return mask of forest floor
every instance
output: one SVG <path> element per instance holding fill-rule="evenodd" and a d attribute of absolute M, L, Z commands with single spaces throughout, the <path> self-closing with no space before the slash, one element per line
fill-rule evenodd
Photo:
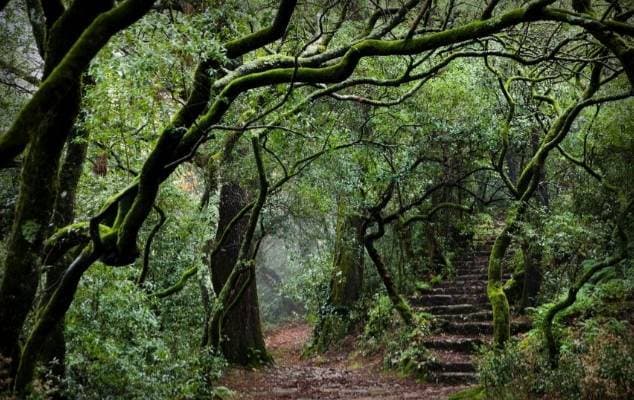
<path fill-rule="evenodd" d="M 389 400 L 412 399 L 446 399 L 448 395 L 466 387 L 422 383 L 410 378 L 403 378 L 383 370 L 381 356 L 365 357 L 354 349 L 354 342 L 345 343 L 339 350 L 308 358 L 301 357 L 303 349 L 310 339 L 312 330 L 309 325 L 302 323 L 292 323 L 276 328 L 268 333 L 266 339 L 267 347 L 274 358 L 275 362 L 272 366 L 256 370 L 235 368 L 230 370 L 220 383 L 235 392 L 233 399 L 284 400 L 295 399 L 299 400 L 318 399 L 327 400 L 352 399 L 359 400 L 366 399 Z"/>

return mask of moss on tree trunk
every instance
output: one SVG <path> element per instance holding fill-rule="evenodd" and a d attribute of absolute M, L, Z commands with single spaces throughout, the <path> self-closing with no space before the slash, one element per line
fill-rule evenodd
<path fill-rule="evenodd" d="M 363 227 L 363 221 L 361 217 L 350 212 L 343 201 L 339 200 L 338 204 L 335 242 L 332 273 L 329 288 L 329 293 L 326 303 L 322 306 L 320 318 L 314 333 L 315 339 L 313 345 L 316 351 L 324 351 L 334 343 L 338 341 L 348 334 L 353 327 L 350 320 L 350 312 L 361 296 L 363 283 L 363 260 L 364 256 L 363 239 L 364 234 Z"/>
<path fill-rule="evenodd" d="M 233 307 L 229 309 L 222 323 L 222 337 L 213 339 L 219 342 L 220 349 L 229 362 L 241 365 L 257 365 L 268 360 L 263 337 L 259 312 L 259 307 L 254 269 L 254 265 L 250 265 L 250 273 L 251 277 L 244 291 Z M 241 241 L 246 229 L 246 217 L 235 225 L 230 230 L 226 239 L 219 252 L 209 260 L 213 287 L 216 293 L 220 293 L 238 260 Z M 218 240 L 231 221 L 248 202 L 247 193 L 238 183 L 229 181 L 223 184 L 220 191 L 219 218 L 216 240 Z M 211 332 L 218 332 L 217 324 L 211 327 Z"/>
<path fill-rule="evenodd" d="M 80 95 L 78 82 L 65 101 L 53 109 L 54 113 L 46 119 L 46 123 L 41 124 L 36 131 L 31 133 L 32 139 L 25 157 L 13 226 L 8 242 L 4 276 L 0 290 L 0 326 L 0 353 L 16 362 L 18 357 L 19 336 L 26 317 L 33 304 L 40 276 L 41 253 L 44 239 L 49 230 L 49 225 L 57 194 L 57 174 L 64 144 L 78 111 Z"/>

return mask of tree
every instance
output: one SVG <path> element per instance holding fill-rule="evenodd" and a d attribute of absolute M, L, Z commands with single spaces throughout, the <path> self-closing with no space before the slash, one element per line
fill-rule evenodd
<path fill-rule="evenodd" d="M 44 81 L 17 117 L 11 128 L 0 137 L 0 155 L 3 165 L 10 165 L 28 147 L 23 160 L 21 186 L 0 295 L 0 317 L 9 322 L 1 336 L 3 346 L 1 353 L 19 361 L 16 388 L 23 391 L 31 381 L 35 359 L 44 339 L 68 310 L 81 275 L 97 260 L 112 266 L 128 265 L 138 257 L 138 235 L 153 207 L 161 185 L 179 166 L 193 158 L 203 143 L 210 140 L 238 97 L 260 90 L 288 84 L 290 88 L 274 97 L 276 101 L 242 128 L 267 117 L 290 101 L 293 89 L 301 84 L 303 97 L 290 111 L 300 111 L 315 99 L 327 95 L 343 100 L 356 85 L 396 86 L 416 81 L 423 82 L 439 73 L 454 60 L 464 57 L 500 57 L 527 64 L 556 60 L 562 47 L 555 47 L 551 54 L 533 56 L 533 48 L 519 54 L 507 51 L 504 47 L 489 49 L 480 45 L 500 32 L 512 33 L 516 27 L 538 21 L 561 23 L 582 29 L 607 49 L 617 70 L 611 77 L 601 74 L 600 60 L 590 60 L 594 66 L 589 86 L 576 104 L 565 109 L 556 117 L 533 157 L 514 183 L 502 176 L 518 204 L 494 247 L 489 266 L 489 297 L 493 305 L 496 342 L 503 343 L 508 337 L 508 304 L 501 285 L 501 260 L 510 244 L 511 236 L 539 182 L 548 154 L 565 136 L 582 109 L 590 105 L 622 99 L 630 95 L 631 89 L 612 96 L 593 97 L 599 88 L 625 73 L 631 85 L 634 80 L 634 52 L 625 38 L 632 36 L 631 26 L 622 22 L 616 8 L 610 8 L 606 18 L 598 19 L 589 14 L 577 14 L 551 7 L 555 0 L 535 0 L 520 8 L 501 10 L 498 1 L 490 1 L 483 12 L 456 13 L 456 4 L 450 2 L 445 10 L 427 4 L 411 22 L 409 14 L 419 2 L 411 0 L 399 7 L 373 12 L 358 37 L 329 48 L 335 39 L 322 40 L 322 48 L 304 53 L 313 42 L 309 39 L 300 44 L 291 40 L 283 42 L 278 55 L 258 56 L 232 69 L 228 60 L 244 56 L 283 38 L 296 6 L 296 1 L 281 1 L 274 21 L 270 26 L 225 43 L 225 57 L 212 57 L 199 63 L 191 93 L 184 105 L 164 128 L 136 178 L 122 191 L 110 199 L 89 221 L 59 230 L 53 237 L 54 241 L 80 237 L 72 246 L 79 244 L 79 254 L 65 271 L 59 285 L 38 317 L 21 356 L 17 354 L 18 338 L 35 295 L 38 280 L 37 257 L 41 252 L 56 193 L 55 186 L 45 184 L 55 180 L 63 147 L 78 112 L 80 78 L 90 62 L 111 37 L 145 15 L 154 2 L 143 0 L 128 0 L 115 6 L 110 2 L 87 2 L 76 0 L 59 17 L 59 21 L 53 25 L 48 43 L 52 50 Z M 258 141 L 265 140 L 268 131 L 266 123 L 252 144 L 261 178 L 258 200 L 253 204 L 246 236 L 251 238 L 243 241 L 238 262 L 219 294 L 219 305 L 212 320 L 221 322 L 246 281 L 252 254 L 248 250 L 267 191 Z M 412 57 L 403 74 L 396 78 L 382 79 L 351 76 L 363 67 L 362 61 L 381 57 Z M 78 24 L 69 24 L 70 33 L 63 31 L 64 22 L 73 20 L 77 15 L 90 15 Z M 378 213 L 371 213 L 371 220 L 380 230 L 384 218 Z M 372 104 L 377 102 L 362 96 L 352 96 L 354 100 Z M 211 77 L 206 71 L 211 69 L 230 72 Z M 586 59 L 578 57 L 580 72 L 586 71 Z M 504 143 L 504 132 L 512 119 L 512 112 L 501 130 Z M 317 38 L 327 38 L 320 23 Z M 272 126 L 279 122 L 284 114 L 276 113 Z M 540 94 L 538 100 L 553 104 L 552 100 Z M 421 66 L 427 68 L 423 73 L 416 69 Z"/>

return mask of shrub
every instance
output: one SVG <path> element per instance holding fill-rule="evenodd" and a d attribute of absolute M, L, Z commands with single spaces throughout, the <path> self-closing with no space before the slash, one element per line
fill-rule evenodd
<path fill-rule="evenodd" d="M 532 399 L 536 398 L 559 399 L 601 399 L 612 400 L 634 398 L 634 341 L 631 334 L 633 328 L 629 322 L 603 318 L 585 320 L 580 326 L 563 331 L 560 344 L 560 355 L 558 368 L 550 369 L 544 344 L 540 331 L 534 330 L 521 341 L 512 340 L 502 349 L 483 347 L 478 362 L 479 379 L 490 399 Z"/>
<path fill-rule="evenodd" d="M 430 354 L 423 344 L 423 339 L 430 333 L 430 315 L 422 313 L 415 314 L 415 323 L 413 327 L 408 327 L 404 325 L 395 311 L 391 301 L 387 295 L 380 295 L 375 297 L 374 305 L 370 308 L 363 335 L 363 341 L 366 352 L 375 352 L 381 349 L 385 349 L 384 364 L 386 368 L 397 370 L 404 374 L 422 377 L 426 374 L 427 366 L 431 360 Z"/>

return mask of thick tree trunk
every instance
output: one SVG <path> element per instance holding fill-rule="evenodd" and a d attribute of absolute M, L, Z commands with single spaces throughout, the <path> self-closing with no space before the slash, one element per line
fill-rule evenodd
<path fill-rule="evenodd" d="M 41 257 L 43 242 L 47 234 L 57 196 L 59 166 L 63 149 L 79 111 L 81 95 L 81 74 L 92 58 L 78 51 L 74 53 L 86 62 L 70 65 L 68 61 L 63 68 L 60 64 L 76 41 L 96 17 L 112 7 L 112 1 L 100 0 L 92 2 L 74 2 L 52 27 L 48 33 L 50 37 L 47 43 L 42 83 L 39 89 L 20 113 L 13 125 L 0 139 L 3 155 L 0 159 L 0 164 L 12 161 L 28 145 L 23 163 L 19 193 L 12 229 L 8 240 L 7 253 L 4 264 L 4 275 L 0 290 L 0 355 L 11 360 L 11 375 L 16 372 L 19 356 L 19 337 L 28 313 L 32 308 L 39 281 Z M 121 26 L 112 32 L 97 32 L 106 40 L 93 42 L 95 54 Z M 51 74 L 58 67 L 65 72 Z M 46 95 L 45 87 L 52 90 Z M 148 0 L 147 9 L 152 4 Z"/>
<path fill-rule="evenodd" d="M 222 323 L 221 338 L 210 338 L 214 346 L 218 345 L 224 355 L 229 362 L 241 365 L 247 365 L 260 364 L 268 361 L 261 325 L 254 267 L 252 264 L 251 278 L 241 297 L 227 313 Z M 241 240 L 246 228 L 247 221 L 244 217 L 243 220 L 236 224 L 229 232 L 225 242 L 216 256 L 209 260 L 213 286 L 216 293 L 221 291 L 238 260 Z M 246 191 L 237 182 L 226 182 L 221 186 L 220 195 L 219 218 L 216 240 L 218 239 L 229 223 L 248 202 Z M 211 332 L 218 332 L 218 326 L 211 326 Z"/>
<path fill-rule="evenodd" d="M 361 296 L 363 281 L 363 220 L 358 216 L 349 214 L 344 212 L 341 205 L 336 230 L 336 240 L 334 252 L 334 258 L 333 271 L 330 286 L 330 303 L 335 309 L 347 312 L 352 308 Z"/>
<path fill-rule="evenodd" d="M 364 255 L 363 240 L 364 236 L 363 221 L 360 216 L 352 214 L 346 208 L 343 201 L 339 201 L 338 206 L 335 243 L 332 274 L 329 289 L 329 295 L 326 302 L 322 307 L 320 318 L 314 333 L 315 340 L 313 345 L 317 351 L 324 351 L 349 333 L 352 327 L 350 320 L 350 311 L 362 295 L 363 275 L 363 261 Z"/>
<path fill-rule="evenodd" d="M 86 132 L 76 127 L 68 143 L 64 160 L 59 176 L 59 190 L 53 215 L 53 227 L 56 229 L 71 224 L 75 216 L 75 201 L 78 184 L 82 173 L 88 145 Z M 66 346 L 64 332 L 64 320 L 60 319 L 51 333 L 44 348 L 43 361 L 53 379 L 53 385 L 58 386 L 62 384 L 65 374 L 65 358 Z M 55 260 L 53 264 L 46 266 L 46 273 L 45 290 L 41 304 L 45 306 L 57 286 L 65 269 L 73 260 L 68 257 L 64 257 L 60 260 Z M 61 398 L 58 391 L 52 397 Z"/>
<path fill-rule="evenodd" d="M 69 93 L 69 97 L 64 105 L 56 108 L 46 124 L 40 127 L 37 132 L 31 132 L 32 139 L 25 157 L 20 189 L 12 231 L 9 237 L 5 262 L 5 270 L 0 293 L 0 354 L 11 359 L 14 370 L 18 359 L 19 338 L 25 319 L 33 304 L 39 280 L 41 262 L 40 258 L 43 242 L 48 231 L 54 205 L 57 195 L 57 176 L 62 150 L 74 118 L 68 120 L 67 113 L 76 115 L 78 111 L 80 93 L 79 84 Z"/>

